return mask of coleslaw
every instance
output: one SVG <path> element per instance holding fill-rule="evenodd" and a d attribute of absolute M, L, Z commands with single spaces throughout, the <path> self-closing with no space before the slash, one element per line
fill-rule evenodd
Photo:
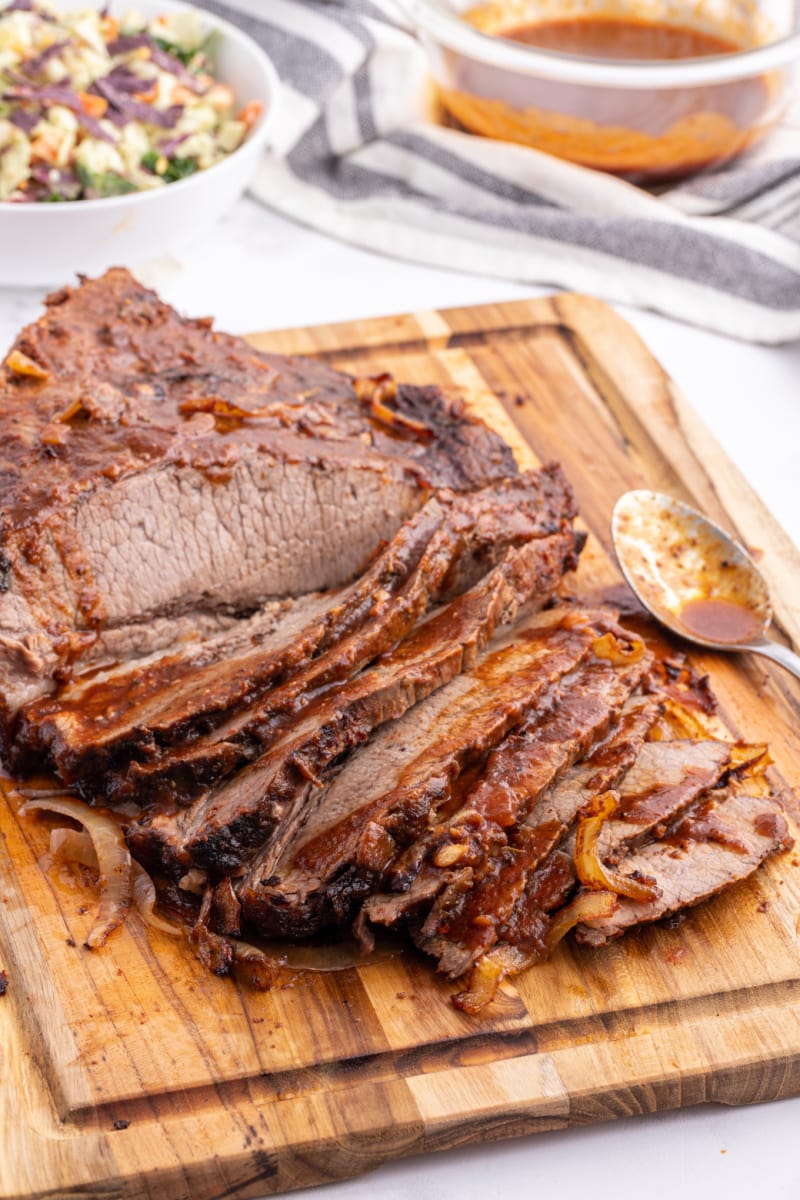
<path fill-rule="evenodd" d="M 94 199 L 164 186 L 214 165 L 238 148 L 261 117 L 262 105 L 255 100 L 238 109 L 233 89 L 213 76 L 213 34 L 209 36 L 196 9 L 169 13 L 147 21 L 134 11 L 117 20 L 106 8 L 61 12 L 51 0 L 13 0 L 0 11 L 0 201 L 23 203 Z"/>

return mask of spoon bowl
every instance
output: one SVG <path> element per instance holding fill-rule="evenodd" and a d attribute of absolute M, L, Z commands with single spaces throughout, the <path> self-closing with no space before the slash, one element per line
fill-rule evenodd
<path fill-rule="evenodd" d="M 612 518 L 612 539 L 618 562 L 626 581 L 647 610 L 672 632 L 695 644 L 715 650 L 750 651 L 766 655 L 800 677 L 800 658 L 787 648 L 765 636 L 773 615 L 766 583 L 744 547 L 698 511 L 669 496 L 646 490 L 626 492 L 616 503 Z"/>

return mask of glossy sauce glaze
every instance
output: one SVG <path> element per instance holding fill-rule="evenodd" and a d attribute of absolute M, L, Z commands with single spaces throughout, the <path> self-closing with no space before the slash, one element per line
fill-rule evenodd
<path fill-rule="evenodd" d="M 721 817 L 717 810 L 717 799 L 712 796 L 679 819 L 661 840 L 666 843 L 685 850 L 693 843 L 715 843 L 737 854 L 747 854 L 747 847 L 736 835 L 736 830 Z"/>
<path fill-rule="evenodd" d="M 759 640 L 762 636 L 762 625 L 758 616 L 743 605 L 727 600 L 707 598 L 701 598 L 690 602 L 682 608 L 679 614 L 680 623 L 688 633 L 704 640 L 721 644 L 734 645 Z"/>

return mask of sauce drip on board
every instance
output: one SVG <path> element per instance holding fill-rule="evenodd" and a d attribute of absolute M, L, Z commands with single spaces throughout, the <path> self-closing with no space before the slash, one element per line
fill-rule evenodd
<path fill-rule="evenodd" d="M 457 125 L 484 136 L 530 145 L 560 157 L 644 183 L 676 179 L 738 155 L 767 129 L 781 84 L 777 73 L 702 86 L 631 89 L 570 83 L 509 71 L 503 72 L 463 59 L 456 67 L 450 83 L 439 91 L 444 107 Z M 723 29 L 713 32 L 630 14 L 620 15 L 596 12 L 516 25 L 499 5 L 485 5 L 467 12 L 463 18 L 481 31 L 541 49 L 595 60 L 639 62 L 675 61 L 733 54 L 747 48 Z"/>
<path fill-rule="evenodd" d="M 743 605 L 727 600 L 709 598 L 693 600 L 683 607 L 679 615 L 680 622 L 689 633 L 708 641 L 731 645 L 757 640 L 762 636 L 762 627 L 758 616 Z"/>

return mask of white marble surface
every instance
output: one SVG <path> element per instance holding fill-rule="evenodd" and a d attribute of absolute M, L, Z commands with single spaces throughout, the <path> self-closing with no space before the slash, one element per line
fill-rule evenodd
<path fill-rule="evenodd" d="M 321 1195 L 335 1200 L 500 1200 L 552 1193 L 560 1200 L 718 1200 L 749 1200 L 763 1193 L 772 1200 L 800 1200 L 800 1153 L 796 1139 L 800 1120 L 800 1099 L 739 1110 L 714 1106 L 415 1158 L 389 1166 L 366 1178 L 328 1187 Z M 188 314 L 214 313 L 220 327 L 238 332 L 528 296 L 532 289 L 400 263 L 361 252 L 293 225 L 244 199 L 209 242 L 178 261 L 162 261 L 138 272 Z M 771 349 L 740 344 L 648 314 L 624 310 L 624 315 L 632 322 L 795 541 L 800 541 L 800 345 Z M 21 324 L 37 314 L 42 293 L 0 291 L 0 350 L 5 348 Z"/>

